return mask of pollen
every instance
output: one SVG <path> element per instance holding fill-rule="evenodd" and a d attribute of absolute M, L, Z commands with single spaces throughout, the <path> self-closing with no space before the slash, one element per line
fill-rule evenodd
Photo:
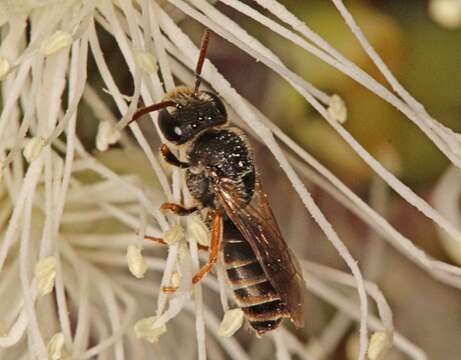
<path fill-rule="evenodd" d="M 189 250 L 187 246 L 184 242 L 182 242 L 179 244 L 178 251 L 178 259 L 180 263 L 184 263 L 183 262 L 190 257 L 190 255 Z"/>
<path fill-rule="evenodd" d="M 137 51 L 135 54 L 135 60 L 137 65 L 144 71 L 149 74 L 155 73 L 158 69 L 157 64 L 157 60 L 154 55 L 146 51 Z"/>
<path fill-rule="evenodd" d="M 37 137 L 31 138 L 26 145 L 23 151 L 23 154 L 25 158 L 29 163 L 36 159 L 39 156 L 42 149 L 45 145 L 45 139 L 39 136 Z"/>
<path fill-rule="evenodd" d="M 220 325 L 218 331 L 218 335 L 224 337 L 230 337 L 242 326 L 244 317 L 244 312 L 239 308 L 227 310 Z"/>
<path fill-rule="evenodd" d="M 171 277 L 171 283 L 172 287 L 179 287 L 180 283 L 182 277 L 180 273 L 174 271 Z"/>
<path fill-rule="evenodd" d="M 61 333 L 57 333 L 51 338 L 47 346 L 48 355 L 48 359 L 51 360 L 71 360 L 70 356 L 67 352 L 65 348 L 65 339 L 63 334 Z"/>
<path fill-rule="evenodd" d="M 40 52 L 45 56 L 49 56 L 58 52 L 71 45 L 73 41 L 72 35 L 64 31 L 59 30 L 44 40 L 43 41 L 40 48 Z"/>
<path fill-rule="evenodd" d="M 147 270 L 147 265 L 145 260 L 140 250 L 137 246 L 131 245 L 127 249 L 127 257 L 128 267 L 131 273 L 137 278 L 143 278 L 145 273 Z"/>
<path fill-rule="evenodd" d="M 207 226 L 205 225 L 200 216 L 196 215 L 191 215 L 188 219 L 188 231 L 191 236 L 201 245 L 206 246 L 210 246 L 210 232 Z"/>
<path fill-rule="evenodd" d="M 331 116 L 339 122 L 344 124 L 347 119 L 347 108 L 344 101 L 339 95 L 335 94 L 330 98 L 328 112 Z"/>
<path fill-rule="evenodd" d="M 179 225 L 175 225 L 163 234 L 163 239 L 168 245 L 172 245 L 179 241 L 184 237 L 184 233 L 183 228 Z"/>
<path fill-rule="evenodd" d="M 2 80 L 8 73 L 10 69 L 10 65 L 7 59 L 1 56 L 0 57 L 0 80 Z"/>
<path fill-rule="evenodd" d="M 121 134 L 119 130 L 108 121 L 100 121 L 96 138 L 96 146 L 99 151 L 105 151 L 110 147 L 108 146 L 116 143 L 120 140 Z"/>
<path fill-rule="evenodd" d="M 45 258 L 38 262 L 35 268 L 35 275 L 37 282 L 38 295 L 43 296 L 49 294 L 53 290 L 55 281 L 56 271 L 56 260 L 54 256 L 50 256 Z"/>
<path fill-rule="evenodd" d="M 157 324 L 158 317 L 154 316 L 139 320 L 134 326 L 134 330 L 137 338 L 146 340 L 151 343 L 154 343 L 158 341 L 160 336 L 165 333 L 167 329 L 165 324 Z"/>
<path fill-rule="evenodd" d="M 0 322 L 0 337 L 4 337 L 7 336 L 8 332 L 8 328 L 6 324 L 7 323 L 5 323 L 1 321 Z"/>
<path fill-rule="evenodd" d="M 388 352 L 392 345 L 392 339 L 388 332 L 381 331 L 380 332 L 376 332 L 372 334 L 369 345 L 368 350 L 368 356 L 369 360 L 382 360 Z"/>

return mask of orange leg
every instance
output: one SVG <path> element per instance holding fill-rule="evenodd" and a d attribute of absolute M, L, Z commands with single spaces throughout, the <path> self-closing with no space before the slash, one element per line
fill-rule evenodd
<path fill-rule="evenodd" d="M 212 224 L 211 243 L 209 253 L 209 257 L 207 263 L 201 268 L 199 272 L 194 275 L 193 279 L 193 284 L 197 283 L 210 271 L 218 259 L 218 255 L 222 236 L 223 225 L 222 220 L 222 216 L 219 210 L 215 210 L 213 216 L 213 220 Z"/>
<path fill-rule="evenodd" d="M 161 211 L 171 211 L 175 214 L 179 216 L 185 216 L 190 214 L 198 210 L 198 208 L 194 206 L 195 207 L 186 208 L 178 204 L 172 203 L 163 203 L 161 207 Z"/>
<path fill-rule="evenodd" d="M 164 158 L 166 162 L 173 166 L 178 167 L 183 169 L 187 169 L 190 166 L 189 163 L 180 161 L 171 151 L 166 144 L 162 144 L 160 149 L 161 153 Z"/>

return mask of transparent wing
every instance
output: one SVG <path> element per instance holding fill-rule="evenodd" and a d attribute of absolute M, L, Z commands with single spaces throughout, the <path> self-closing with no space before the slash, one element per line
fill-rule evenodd
<path fill-rule="evenodd" d="M 238 188 L 235 184 L 225 179 L 221 179 L 215 186 L 215 191 L 220 202 L 229 217 L 237 227 L 250 245 L 268 278 L 287 306 L 292 321 L 298 327 L 302 327 L 304 323 L 303 305 L 305 285 L 299 265 L 294 255 L 289 249 L 281 234 L 267 199 L 267 195 L 263 190 L 258 178 L 256 182 L 255 192 L 250 203 L 246 205 Z"/>

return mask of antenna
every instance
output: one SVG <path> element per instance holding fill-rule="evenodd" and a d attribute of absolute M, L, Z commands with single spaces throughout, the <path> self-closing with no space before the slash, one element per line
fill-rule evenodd
<path fill-rule="evenodd" d="M 210 30 L 206 29 L 203 35 L 201 43 L 199 56 L 195 72 L 195 77 L 194 94 L 196 94 L 200 85 L 201 81 L 202 80 L 200 75 L 203 67 L 208 46 L 210 37 Z"/>
<path fill-rule="evenodd" d="M 209 41 L 210 35 L 210 30 L 206 29 L 203 35 L 201 43 L 199 56 L 195 72 L 195 79 L 194 94 L 196 94 L 202 80 L 200 76 L 203 66 L 205 59 Z M 129 124 L 133 122 L 138 120 L 142 115 L 155 111 L 160 110 L 169 106 L 176 106 L 176 102 L 169 100 L 162 102 L 138 109 L 134 114 L 132 118 L 128 123 Z"/>
<path fill-rule="evenodd" d="M 154 111 L 160 110 L 169 106 L 176 106 L 176 103 L 170 100 L 168 100 L 145 107 L 139 108 L 134 114 L 132 118 L 128 123 L 128 125 L 137 120 L 143 115 Z"/>

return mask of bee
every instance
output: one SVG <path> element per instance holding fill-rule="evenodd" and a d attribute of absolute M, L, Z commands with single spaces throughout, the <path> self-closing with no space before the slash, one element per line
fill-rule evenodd
<path fill-rule="evenodd" d="M 198 283 L 211 269 L 221 255 L 226 270 L 228 281 L 234 293 L 237 305 L 242 309 L 249 324 L 259 336 L 278 327 L 284 317 L 290 319 L 296 327 L 304 327 L 303 302 L 305 284 L 297 260 L 283 239 L 256 170 L 251 149 L 241 130 L 228 125 L 227 112 L 222 100 L 215 93 L 200 90 L 201 73 L 209 41 L 210 33 L 206 30 L 203 37 L 195 73 L 195 84 L 194 88 L 179 86 L 169 92 L 160 103 L 138 109 L 130 121 L 135 121 L 148 112 L 158 111 L 158 126 L 169 145 L 186 149 L 187 161 L 181 161 L 171 151 L 167 144 L 161 145 L 161 153 L 169 165 L 184 169 L 188 189 L 197 205 L 187 208 L 180 204 L 166 203 L 162 205 L 162 210 L 169 210 L 182 217 L 207 208 L 211 235 L 208 261 L 193 278 L 193 284 Z M 161 243 L 161 239 L 148 237 Z M 163 291 L 174 291 L 173 287 Z"/>

